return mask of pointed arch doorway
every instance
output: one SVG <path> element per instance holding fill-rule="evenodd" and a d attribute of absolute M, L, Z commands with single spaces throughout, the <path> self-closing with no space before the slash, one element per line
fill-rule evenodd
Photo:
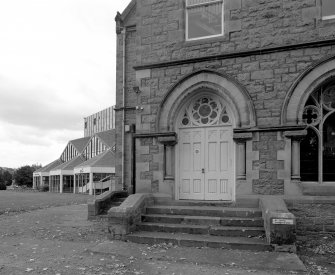
<path fill-rule="evenodd" d="M 178 143 L 176 147 L 176 173 L 177 179 L 176 198 L 188 200 L 234 200 L 235 196 L 235 146 L 233 140 L 233 129 L 234 121 L 232 113 L 228 106 L 219 96 L 209 93 L 203 93 L 202 95 L 191 98 L 181 109 L 177 118 L 175 128 L 178 134 Z"/>

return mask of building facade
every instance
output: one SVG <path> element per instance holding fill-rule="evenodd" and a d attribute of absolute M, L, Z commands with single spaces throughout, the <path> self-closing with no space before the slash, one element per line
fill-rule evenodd
<path fill-rule="evenodd" d="M 59 159 L 41 168 L 33 173 L 33 188 L 37 189 L 47 185 L 50 192 L 65 193 L 81 193 L 94 194 L 115 188 L 114 178 L 115 172 L 115 140 L 114 117 L 114 107 L 110 107 L 84 119 L 84 129 L 85 137 L 69 141 L 65 148 L 61 154 Z M 98 120 L 94 126 L 94 119 Z"/>
<path fill-rule="evenodd" d="M 122 13 L 116 16 L 117 29 L 116 140 L 116 173 L 118 186 L 131 192 L 143 192 L 168 194 L 175 199 L 208 200 L 222 200 L 233 201 L 238 195 L 302 195 L 312 188 L 316 195 L 324 190 L 329 194 L 335 190 L 335 98 L 335 6 L 332 0 L 271 0 L 267 1 L 253 0 L 133 0 Z"/>
<path fill-rule="evenodd" d="M 101 132 L 116 128 L 115 127 L 115 119 L 114 106 L 112 106 L 107 108 L 89 116 L 84 118 L 84 137 L 89 137 L 96 133 Z"/>

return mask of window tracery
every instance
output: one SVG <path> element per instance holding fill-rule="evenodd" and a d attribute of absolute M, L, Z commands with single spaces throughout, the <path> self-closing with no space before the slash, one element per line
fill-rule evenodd
<path fill-rule="evenodd" d="M 334 81 L 323 86 L 319 89 L 312 93 L 306 102 L 302 117 L 302 121 L 307 125 L 307 135 L 301 143 L 301 179 L 304 181 L 335 181 L 335 172 L 333 168 L 335 164 L 335 83 Z"/>
<path fill-rule="evenodd" d="M 225 106 L 215 98 L 208 96 L 203 96 L 196 99 L 191 102 L 185 109 L 182 116 L 181 121 L 181 126 L 183 127 L 206 126 L 227 124 L 231 124 L 230 117 L 227 111 Z"/>

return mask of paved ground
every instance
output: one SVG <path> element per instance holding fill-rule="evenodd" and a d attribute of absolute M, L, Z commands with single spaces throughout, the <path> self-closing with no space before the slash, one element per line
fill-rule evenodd
<path fill-rule="evenodd" d="M 107 240 L 104 227 L 104 221 L 87 221 L 87 206 L 83 204 L 88 198 L 84 196 L 62 195 L 43 193 L 21 193 L 6 191 L 0 191 L 0 210 L 4 213 L 0 215 L 0 274 L 56 274 L 60 275 L 69 274 L 168 274 L 193 274 L 257 274 L 261 275 L 298 274 L 305 268 L 295 255 L 282 253 L 258 253 L 232 250 L 204 249 L 175 247 L 168 244 L 151 246 Z M 56 207 L 53 205 L 66 205 Z"/>

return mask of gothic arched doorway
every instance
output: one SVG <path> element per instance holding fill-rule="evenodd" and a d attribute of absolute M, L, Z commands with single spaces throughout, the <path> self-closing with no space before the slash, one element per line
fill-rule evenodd
<path fill-rule="evenodd" d="M 233 140 L 233 127 L 235 123 L 232 113 L 228 105 L 218 96 L 209 92 L 203 91 L 198 91 L 198 96 L 191 98 L 181 109 L 177 118 L 175 128 L 178 132 L 178 143 L 176 149 L 176 169 L 179 188 L 176 188 L 176 197 L 180 199 L 211 200 L 233 200 L 235 195 L 235 148 Z"/>

